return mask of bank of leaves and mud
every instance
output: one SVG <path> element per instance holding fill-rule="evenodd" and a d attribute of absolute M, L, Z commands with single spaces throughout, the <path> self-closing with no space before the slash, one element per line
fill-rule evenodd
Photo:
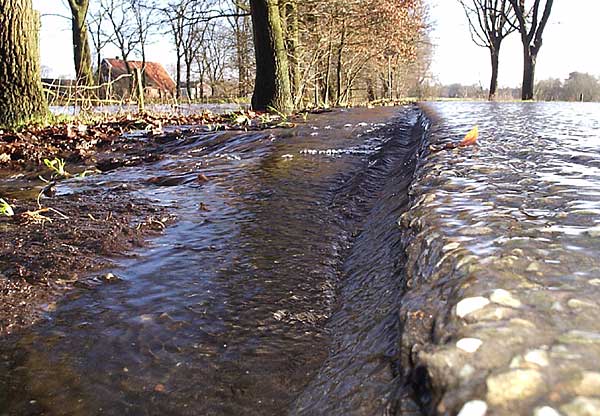
<path fill-rule="evenodd" d="M 164 208 L 148 200 L 133 197 L 128 189 L 98 189 L 73 193 L 56 194 L 56 188 L 65 179 L 101 174 L 126 166 L 132 166 L 161 160 L 160 145 L 193 132 L 219 130 L 250 130 L 277 127 L 292 127 L 293 123 L 277 117 L 242 111 L 226 115 L 207 113 L 190 115 L 172 114 L 118 115 L 85 122 L 71 120 L 44 126 L 31 126 L 21 131 L 0 131 L 0 178 L 4 184 L 0 188 L 0 336 L 11 333 L 38 320 L 45 311 L 51 311 L 60 295 L 73 286 L 107 284 L 119 278 L 101 273 L 110 263 L 106 258 L 122 254 L 141 244 L 148 235 L 160 233 L 168 223 L 174 220 Z M 198 181 L 207 181 L 206 177 L 199 170 Z"/>

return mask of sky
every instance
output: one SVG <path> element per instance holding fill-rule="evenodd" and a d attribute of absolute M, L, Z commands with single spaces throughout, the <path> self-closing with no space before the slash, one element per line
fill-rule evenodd
<path fill-rule="evenodd" d="M 600 0 L 555 0 L 548 27 L 544 33 L 544 43 L 539 53 L 535 79 L 559 78 L 564 79 L 573 71 L 587 72 L 600 77 L 600 55 L 597 44 L 600 39 L 600 24 L 596 21 L 600 13 Z M 466 18 L 457 0 L 425 0 L 429 3 L 432 26 L 432 40 L 435 46 L 432 70 L 434 77 L 443 84 L 459 83 L 466 84 L 480 84 L 484 87 L 488 87 L 490 74 L 489 53 L 487 49 L 475 46 L 471 39 Z M 69 9 L 65 0 L 33 0 L 34 7 L 42 12 L 42 28 L 40 43 L 42 65 L 48 68 L 50 77 L 74 76 L 71 43 L 70 22 L 66 17 L 52 16 L 52 14 L 69 16 Z M 522 48 L 519 35 L 515 33 L 504 41 L 501 52 L 499 82 L 500 86 L 518 87 L 521 83 L 522 73 Z M 161 41 L 148 48 L 149 60 L 156 60 L 169 68 L 175 60 L 167 39 Z M 106 53 L 110 58 L 118 55 L 117 49 L 107 49 Z"/>
<path fill-rule="evenodd" d="M 596 76 L 600 76 L 600 55 L 597 43 L 600 39 L 600 26 L 597 21 L 600 14 L 600 0 L 555 0 L 549 22 L 544 32 L 543 43 L 538 56 L 536 75 L 537 80 L 552 78 L 566 79 L 571 72 L 575 71 L 591 73 Z M 467 84 L 481 84 L 487 89 L 491 72 L 491 67 L 488 49 L 475 46 L 471 39 L 467 21 L 462 8 L 456 0 L 429 0 L 433 31 L 432 38 L 435 47 L 432 71 L 439 81 L 444 84 L 458 83 Z M 522 79 L 522 46 L 519 33 L 512 33 L 503 43 L 501 48 L 499 82 L 500 86 L 520 86 Z M 532 0 L 527 0 L 525 4 L 531 4 Z"/>

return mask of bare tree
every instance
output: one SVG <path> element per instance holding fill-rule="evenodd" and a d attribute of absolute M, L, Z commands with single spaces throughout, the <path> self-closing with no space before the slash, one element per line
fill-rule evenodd
<path fill-rule="evenodd" d="M 518 29 L 520 33 L 523 46 L 524 65 L 523 72 L 522 95 L 522 100 L 530 100 L 534 98 L 535 68 L 538 54 L 542 44 L 542 36 L 548 22 L 553 4 L 553 0 L 545 0 L 545 5 L 540 17 L 540 7 L 543 0 L 535 0 L 531 9 L 527 13 L 526 9 L 525 0 L 509 0 L 514 9 L 518 24 Z"/>
<path fill-rule="evenodd" d="M 93 82 L 93 74 L 91 64 L 91 54 L 88 37 L 88 30 L 86 20 L 89 4 L 89 0 L 68 0 L 71 11 L 72 32 L 75 70 L 77 81 L 84 85 L 91 85 Z"/>
<path fill-rule="evenodd" d="M 234 66 L 237 71 L 238 81 L 238 97 L 244 97 L 249 93 L 251 84 L 251 73 L 253 69 L 252 60 L 252 27 L 250 19 L 245 13 L 249 12 L 249 4 L 234 0 L 233 8 L 234 16 L 228 19 L 233 33 L 235 53 L 235 61 Z"/>
<path fill-rule="evenodd" d="M 93 46 L 95 51 L 96 59 L 97 83 L 101 84 L 101 73 L 102 51 L 105 47 L 113 42 L 114 34 L 111 33 L 104 30 L 104 26 L 106 23 L 107 18 L 106 11 L 101 6 L 97 9 L 88 13 L 88 26 Z"/>
<path fill-rule="evenodd" d="M 185 44 L 186 26 L 190 24 L 188 20 L 188 16 L 194 5 L 194 0 L 184 0 L 167 4 L 161 11 L 164 17 L 162 23 L 167 26 L 173 41 L 173 45 L 175 46 L 176 62 L 175 79 L 176 77 L 176 98 L 179 99 L 181 95 L 180 88 L 181 80 L 182 62 L 184 61 L 185 49 Z"/>
<path fill-rule="evenodd" d="M 223 82 L 227 63 L 231 61 L 231 55 L 229 46 L 230 38 L 223 28 L 215 22 L 208 24 L 206 35 L 206 42 L 202 52 L 203 56 L 206 73 L 213 95 L 218 85 Z"/>
<path fill-rule="evenodd" d="M 105 34 L 106 37 L 111 39 L 111 43 L 119 49 L 126 69 L 129 74 L 132 74 L 129 58 L 132 53 L 139 47 L 140 39 L 135 21 L 131 15 L 131 10 L 126 3 L 120 1 L 110 0 L 103 0 L 102 9 L 106 16 L 110 29 L 110 34 Z"/>
<path fill-rule="evenodd" d="M 134 21 L 134 27 L 136 34 L 135 36 L 138 42 L 136 52 L 138 53 L 141 60 L 142 82 L 145 87 L 146 85 L 146 79 L 145 72 L 147 59 L 146 48 L 150 42 L 153 33 L 153 29 L 158 26 L 159 20 L 157 19 L 155 11 L 157 7 L 157 4 L 155 0 L 127 0 L 129 14 L 133 15 Z"/>
<path fill-rule="evenodd" d="M 490 54 L 492 71 L 489 92 L 489 100 L 494 100 L 497 92 L 499 65 L 499 57 L 501 45 L 503 41 L 508 35 L 516 30 L 516 26 L 514 9 L 511 3 L 507 0 L 458 0 L 465 12 L 467 18 L 472 39 L 477 46 L 488 48 Z"/>

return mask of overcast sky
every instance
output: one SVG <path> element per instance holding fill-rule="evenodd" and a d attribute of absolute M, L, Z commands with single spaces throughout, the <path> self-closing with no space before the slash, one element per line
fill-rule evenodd
<path fill-rule="evenodd" d="M 544 43 L 539 56 L 536 76 L 537 80 L 551 77 L 565 79 L 571 71 L 588 72 L 600 76 L 600 55 L 597 43 L 600 39 L 600 24 L 596 21 L 600 15 L 600 0 L 555 0 L 550 22 L 545 32 Z M 456 0 L 426 0 L 430 3 L 433 32 L 432 40 L 436 44 L 432 69 L 437 79 L 446 84 L 457 82 L 465 84 L 479 84 L 488 87 L 490 73 L 489 54 L 487 49 L 476 47 L 471 40 L 466 19 L 461 7 Z M 34 7 L 42 12 L 41 55 L 42 65 L 51 68 L 50 76 L 73 76 L 73 62 L 71 44 L 70 23 L 68 19 L 48 15 L 57 14 L 68 16 L 69 10 L 64 0 L 33 0 Z M 522 64 L 522 49 L 519 36 L 515 33 L 504 42 L 502 49 L 499 82 L 501 86 L 517 86 L 521 84 Z M 172 65 L 174 60 L 168 40 L 163 37 L 163 41 L 149 48 L 149 59 L 159 61 L 168 68 Z M 109 50 L 105 52 L 110 58 L 119 54 L 115 49 Z"/>

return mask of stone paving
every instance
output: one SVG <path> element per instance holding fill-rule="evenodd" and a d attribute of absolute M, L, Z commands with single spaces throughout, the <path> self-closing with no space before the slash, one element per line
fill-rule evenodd
<path fill-rule="evenodd" d="M 558 107 L 540 104 L 494 104 L 455 103 L 426 105 L 422 124 L 427 136 L 411 192 L 412 208 L 397 221 L 405 233 L 404 243 L 408 254 L 406 290 L 399 312 L 403 328 L 401 346 L 403 367 L 417 390 L 426 383 L 424 407 L 433 414 L 457 414 L 461 416 L 503 415 L 570 416 L 600 415 L 600 198 L 600 155 L 593 141 L 600 125 L 593 118 L 600 108 Z M 476 147 L 431 151 L 429 146 L 458 140 L 475 124 L 480 122 L 480 140 Z"/>

